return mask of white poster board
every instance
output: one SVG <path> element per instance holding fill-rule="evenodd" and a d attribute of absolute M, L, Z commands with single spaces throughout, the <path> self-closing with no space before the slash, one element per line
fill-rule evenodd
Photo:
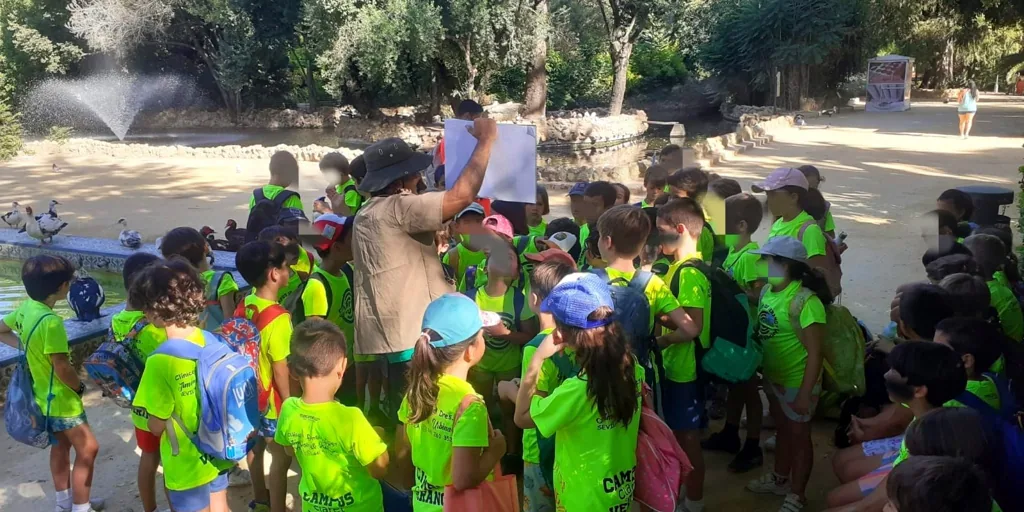
<path fill-rule="evenodd" d="M 536 127 L 531 125 L 499 124 L 497 139 L 492 148 L 486 173 L 479 196 L 504 201 L 535 203 L 537 177 L 536 173 L 537 151 Z M 467 130 L 473 123 L 455 119 L 445 121 L 444 131 L 445 149 L 445 183 L 448 190 L 452 187 L 469 161 L 478 142 Z"/>
<path fill-rule="evenodd" d="M 868 60 L 867 96 L 866 111 L 873 112 L 901 112 L 911 109 L 910 99 L 911 83 L 913 73 L 913 65 L 914 59 L 897 55 L 891 55 Z"/>

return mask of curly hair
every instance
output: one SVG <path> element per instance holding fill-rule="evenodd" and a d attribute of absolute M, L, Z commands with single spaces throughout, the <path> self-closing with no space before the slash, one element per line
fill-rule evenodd
<path fill-rule="evenodd" d="M 175 256 L 165 261 L 153 263 L 142 270 L 132 281 L 128 299 L 133 306 L 143 311 L 148 317 L 157 319 L 169 325 L 181 326 L 196 325 L 199 315 L 205 307 L 204 285 L 196 271 L 183 257 Z"/>

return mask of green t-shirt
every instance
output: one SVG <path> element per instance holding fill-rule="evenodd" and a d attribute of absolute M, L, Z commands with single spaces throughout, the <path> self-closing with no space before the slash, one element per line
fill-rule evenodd
<path fill-rule="evenodd" d="M 803 211 L 790 221 L 786 222 L 781 218 L 777 219 L 773 224 L 770 230 L 768 238 L 769 240 L 778 236 L 788 236 L 802 241 L 807 251 L 807 257 L 810 258 L 826 254 L 826 243 L 828 243 L 820 227 L 814 219 L 807 212 Z M 800 230 L 806 224 L 810 224 L 804 231 L 803 237 L 800 236 Z"/>
<path fill-rule="evenodd" d="M 218 299 L 225 296 L 238 292 L 239 288 L 231 272 L 227 272 L 225 271 L 217 289 L 217 295 Z M 213 270 L 208 270 L 201 273 L 200 276 L 204 285 L 204 289 L 209 289 L 212 280 L 216 272 Z M 233 312 L 224 312 L 226 316 L 230 316 Z"/>
<path fill-rule="evenodd" d="M 797 332 L 792 325 L 790 314 L 791 303 L 796 297 L 802 286 L 799 281 L 794 281 L 781 291 L 774 291 L 770 285 L 766 285 L 767 289 L 762 295 L 758 311 L 758 336 L 762 343 L 764 352 L 762 365 L 764 377 L 773 383 L 788 388 L 798 388 L 802 383 L 808 359 L 807 350 L 798 338 Z M 826 314 L 824 306 L 818 297 L 812 294 L 808 297 L 800 311 L 799 318 L 800 328 L 805 329 L 815 323 L 826 323 Z"/>
<path fill-rule="evenodd" d="M 824 231 L 829 232 L 834 232 L 836 229 L 836 227 L 832 213 L 831 213 L 830 209 L 826 211 L 824 221 Z"/>
<path fill-rule="evenodd" d="M 524 295 L 521 301 L 522 306 L 520 312 L 520 327 L 515 324 L 515 294 L 522 292 L 511 286 L 503 296 L 493 297 L 488 294 L 485 287 L 481 287 L 476 290 L 475 297 L 475 302 L 482 311 L 497 313 L 501 319 L 504 326 L 513 332 L 518 332 L 522 323 L 534 317 L 533 312 L 526 305 L 526 298 Z M 485 334 L 486 350 L 482 359 L 476 366 L 475 370 L 498 373 L 518 369 L 521 362 L 521 356 L 520 347 L 512 342 L 491 337 Z"/>
<path fill-rule="evenodd" d="M 654 332 L 655 320 L 662 315 L 666 315 L 679 308 L 678 301 L 662 278 L 656 275 L 652 277 L 645 289 L 645 294 L 648 299 L 651 311 L 650 315 L 649 324 L 652 333 Z M 636 271 L 623 272 L 613 268 L 607 268 L 606 271 L 613 285 L 622 286 L 627 286 L 634 275 Z"/>
<path fill-rule="evenodd" d="M 669 273 L 668 282 L 671 289 L 678 273 L 678 292 L 676 297 L 681 308 L 697 308 L 702 309 L 703 325 L 699 340 L 706 349 L 710 339 L 711 285 L 707 278 L 696 268 L 683 266 L 685 262 L 701 258 L 701 253 L 694 253 L 673 264 Z M 662 350 L 665 370 L 665 377 L 674 382 L 687 383 L 695 381 L 697 376 L 695 341 L 675 344 Z"/>
<path fill-rule="evenodd" d="M 569 511 L 594 511 L 629 510 L 633 499 L 636 465 L 636 448 L 640 416 L 641 388 L 644 378 L 644 369 L 638 364 L 634 364 L 634 376 L 636 387 L 636 411 L 629 425 L 607 424 L 600 417 L 595 405 L 587 394 L 587 375 L 572 377 L 564 381 L 547 397 L 534 396 L 531 401 L 530 412 L 540 434 L 548 437 L 557 434 L 553 475 L 557 509 Z"/>
<path fill-rule="evenodd" d="M 545 236 L 547 226 L 547 222 L 542 219 L 540 223 L 534 226 L 528 226 L 528 233 L 530 236 L 541 237 Z"/>
<path fill-rule="evenodd" d="M 165 330 L 148 323 L 137 335 L 131 348 L 144 364 L 160 344 L 167 339 Z M 134 311 L 122 310 L 111 317 L 111 328 L 115 340 L 122 342 L 139 321 L 145 319 L 142 311 Z M 138 407 L 133 407 L 131 417 L 134 426 L 143 431 L 149 432 L 148 421 L 149 415 L 145 409 Z"/>
<path fill-rule="evenodd" d="M 550 394 L 559 384 L 559 372 L 554 363 L 549 359 L 543 362 L 537 384 L 537 390 Z M 536 428 L 523 430 L 523 461 L 535 464 L 540 464 L 540 459 Z M 539 345 L 554 329 L 544 329 L 536 337 L 523 347 L 522 370 L 522 378 L 524 379 L 531 360 Z"/>
<path fill-rule="evenodd" d="M 359 409 L 345 406 L 335 401 L 308 405 L 301 398 L 291 397 L 283 403 L 274 439 L 279 445 L 292 447 L 301 470 L 299 493 L 303 503 L 302 510 L 324 512 L 375 512 L 383 509 L 381 485 L 365 468 L 387 451 L 387 447 Z"/>
<path fill-rule="evenodd" d="M 266 185 L 261 188 L 266 199 L 273 201 L 272 200 L 286 188 L 275 185 Z M 297 192 L 296 194 L 284 202 L 283 207 L 303 210 L 303 204 Z M 251 196 L 249 204 L 250 211 L 255 206 L 255 196 Z"/>
<path fill-rule="evenodd" d="M 29 371 L 32 377 L 35 400 L 42 413 L 54 417 L 75 417 L 85 413 L 81 397 L 55 375 L 50 356 L 54 354 L 67 354 L 70 359 L 70 350 L 67 335 L 62 318 L 53 313 L 52 309 L 44 303 L 29 299 L 21 303 L 18 308 L 3 318 L 4 323 L 21 337 L 28 337 L 31 332 L 31 339 L 22 339 L 22 348 L 26 348 L 26 353 Z M 52 392 L 53 396 L 48 408 L 46 399 Z"/>
<path fill-rule="evenodd" d="M 751 241 L 745 246 L 738 248 L 730 247 L 728 254 L 723 264 L 723 268 L 739 285 L 742 290 L 750 290 L 754 282 L 762 277 L 759 268 L 760 255 L 751 252 L 760 246 L 755 242 Z"/>
<path fill-rule="evenodd" d="M 152 354 L 148 359 L 132 407 L 144 409 L 149 415 L 168 420 L 173 415 L 181 419 L 186 428 L 193 432 L 199 427 L 199 401 L 197 397 L 196 362 L 161 354 Z M 160 437 L 161 462 L 164 468 L 164 479 L 166 487 L 173 491 L 182 491 L 195 488 L 213 481 L 221 471 L 232 466 L 232 462 L 215 460 L 200 452 L 174 420 L 166 424 L 175 431 L 179 452 L 174 456 L 168 433 L 164 432 Z M 196 329 L 186 339 L 199 346 L 206 346 L 203 331 Z"/>
<path fill-rule="evenodd" d="M 444 487 L 452 484 L 452 459 L 454 447 L 485 448 L 489 445 L 489 426 L 486 408 L 482 399 L 465 380 L 445 374 L 438 379 L 438 393 L 434 412 L 425 420 L 415 423 L 409 423 L 411 412 L 408 397 L 404 398 L 398 413 L 398 420 L 405 425 L 415 468 L 415 483 L 412 487 L 414 512 L 443 512 Z M 471 394 L 480 400 L 469 405 L 460 418 L 458 424 L 454 424 L 455 416 L 464 397 Z"/>
<path fill-rule="evenodd" d="M 278 403 L 281 399 L 273 382 L 274 377 L 272 363 L 283 361 L 290 355 L 290 342 L 293 330 L 290 315 L 285 312 L 273 320 L 260 331 L 260 351 L 258 365 L 258 380 L 263 385 L 269 386 L 269 406 L 265 414 L 266 419 L 276 419 L 278 415 Z M 252 294 L 245 297 L 244 302 L 247 318 L 252 319 L 252 314 L 249 306 L 255 306 L 260 315 L 269 307 L 277 303 Z"/>
<path fill-rule="evenodd" d="M 365 199 L 358 191 L 354 178 L 349 178 L 349 180 L 336 186 L 336 192 L 343 197 L 344 202 L 351 212 L 352 215 L 355 215 L 364 203 Z"/>
<path fill-rule="evenodd" d="M 579 258 L 578 263 L 581 267 L 585 265 L 587 261 L 586 256 L 586 242 L 589 237 L 590 231 L 590 224 L 583 224 L 580 228 L 580 233 L 578 239 L 580 247 L 580 254 Z"/>
<path fill-rule="evenodd" d="M 329 301 L 327 295 L 327 290 L 322 282 L 316 278 L 309 279 L 302 295 L 303 309 L 306 317 L 316 316 L 324 318 L 338 326 L 345 336 L 349 356 L 354 355 L 354 308 L 352 287 L 344 272 L 336 276 L 316 266 L 314 273 L 319 274 L 327 283 L 330 288 L 331 296 Z M 350 266 L 351 262 L 344 265 Z"/>
<path fill-rule="evenodd" d="M 1019 342 L 1024 338 L 1024 315 L 1019 302 L 1011 289 L 995 278 L 987 282 L 991 297 L 991 304 L 997 311 L 1002 330 L 1012 340 Z"/>
<path fill-rule="evenodd" d="M 304 280 L 304 276 L 308 277 L 315 268 L 315 261 L 311 253 L 300 247 L 299 256 L 296 264 L 289 267 L 290 269 L 288 284 L 279 291 L 278 302 L 283 302 L 285 298 L 298 288 Z"/>
<path fill-rule="evenodd" d="M 710 264 L 713 258 L 715 245 L 715 235 L 711 229 L 705 224 L 698 239 L 698 250 L 700 253 L 703 261 Z"/>
<path fill-rule="evenodd" d="M 452 256 L 454 251 L 458 256 L 456 260 L 457 266 L 452 267 L 456 277 L 457 285 L 457 289 L 461 291 L 466 291 L 466 271 L 471 266 L 477 266 L 477 277 L 479 278 L 482 274 L 483 267 L 481 265 L 484 261 L 487 255 L 482 251 L 472 251 L 460 243 L 448 252 L 442 258 L 442 262 L 447 265 L 451 266 Z M 478 281 L 477 285 L 481 284 Z"/>

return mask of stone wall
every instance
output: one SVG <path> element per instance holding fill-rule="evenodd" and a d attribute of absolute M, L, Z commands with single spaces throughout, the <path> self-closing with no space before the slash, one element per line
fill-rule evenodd
<path fill-rule="evenodd" d="M 211 159 L 252 159 L 267 160 L 277 151 L 289 151 L 300 161 L 318 162 L 323 156 L 330 152 L 340 152 L 350 160 L 361 154 L 361 150 L 313 145 L 306 146 L 280 145 L 269 147 L 259 145 L 247 146 L 232 145 L 203 148 L 196 148 L 184 146 L 160 146 L 156 145 L 111 143 L 89 139 L 74 138 L 59 146 L 51 142 L 41 141 L 27 142 L 23 151 L 42 153 L 58 152 L 67 155 L 104 156 L 114 158 L 188 158 Z"/>
<path fill-rule="evenodd" d="M 736 132 L 702 140 L 696 143 L 691 147 L 695 158 L 705 162 L 709 165 L 713 165 L 728 152 L 743 148 L 749 145 L 767 142 L 770 138 L 772 132 L 779 129 L 791 127 L 794 122 L 793 116 L 788 114 L 767 118 L 755 115 L 742 115 Z"/>
<path fill-rule="evenodd" d="M 562 152 L 542 153 L 538 156 L 537 179 L 541 182 L 559 182 L 596 181 L 631 182 L 642 179 L 640 165 L 645 156 L 646 142 L 638 141 L 615 146 L 579 152 Z"/>
<path fill-rule="evenodd" d="M 546 144 L 591 145 L 629 140 L 642 136 L 648 127 L 646 112 L 640 110 L 632 111 L 616 116 L 608 116 L 606 110 L 597 109 L 586 111 L 552 111 L 543 123 L 543 129 L 538 131 L 545 134 L 543 140 Z"/>

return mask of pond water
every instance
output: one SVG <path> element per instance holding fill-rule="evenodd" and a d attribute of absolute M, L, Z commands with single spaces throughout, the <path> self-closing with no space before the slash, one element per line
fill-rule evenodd
<path fill-rule="evenodd" d="M 27 299 L 26 293 L 21 280 L 21 274 L 22 262 L 11 260 L 0 260 L 0 317 L 16 309 L 20 303 Z M 121 275 L 116 273 L 93 271 L 88 274 L 97 280 L 107 296 L 102 308 L 105 308 L 121 304 L 125 301 L 126 296 Z M 73 319 L 75 315 L 66 300 L 61 300 L 55 305 L 54 312 L 65 319 Z"/>

